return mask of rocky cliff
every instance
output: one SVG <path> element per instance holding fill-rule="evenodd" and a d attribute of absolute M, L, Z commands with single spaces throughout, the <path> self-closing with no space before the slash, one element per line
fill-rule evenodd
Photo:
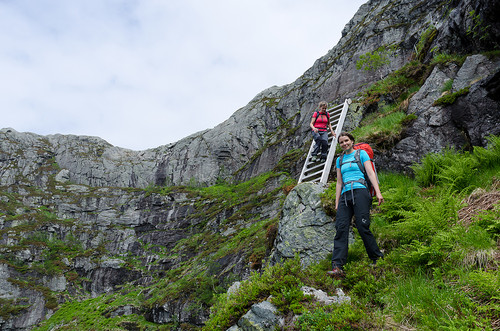
<path fill-rule="evenodd" d="M 209 298 L 216 286 L 227 287 L 231 280 L 245 278 L 251 268 L 259 268 L 261 259 L 267 256 L 290 179 L 297 179 L 310 138 L 308 127 L 311 114 L 320 100 L 338 103 L 349 97 L 354 100 L 346 124 L 347 130 L 357 127 L 366 116 L 396 102 L 409 116 L 400 132 L 390 139 L 374 133 L 370 142 L 376 147 L 378 169 L 405 171 L 428 152 L 437 152 L 446 147 L 467 148 L 486 145 L 486 135 L 500 133 L 499 56 L 493 50 L 498 50 L 500 4 L 494 0 L 371 1 L 364 4 L 344 29 L 340 42 L 293 83 L 265 90 L 215 128 L 194 134 L 175 143 L 144 151 L 133 151 L 115 147 L 96 137 L 61 135 L 44 136 L 7 129 L 0 130 L 0 304 L 0 327 L 5 330 L 29 329 L 52 315 L 64 302 L 93 298 L 125 288 L 132 292 L 139 288 L 137 296 L 140 300 L 105 313 L 120 315 L 138 314 L 155 323 L 184 322 L 200 326 L 208 315 Z M 373 72 L 356 68 L 359 58 L 376 50 L 386 50 L 390 61 Z M 240 187 L 238 199 L 228 192 L 214 192 L 200 188 L 218 183 L 237 183 L 249 180 L 247 188 Z M 389 85 L 376 91 L 370 87 L 382 79 L 386 82 L 398 77 L 403 77 L 412 84 Z M 464 60 L 440 60 L 435 60 L 446 53 L 462 56 Z"/>

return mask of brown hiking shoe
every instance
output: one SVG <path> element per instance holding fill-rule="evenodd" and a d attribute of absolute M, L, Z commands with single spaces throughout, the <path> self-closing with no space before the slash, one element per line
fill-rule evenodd
<path fill-rule="evenodd" d="M 345 274 L 343 270 L 337 267 L 336 267 L 332 270 L 327 272 L 328 275 L 335 278 L 339 278 L 344 276 Z"/>

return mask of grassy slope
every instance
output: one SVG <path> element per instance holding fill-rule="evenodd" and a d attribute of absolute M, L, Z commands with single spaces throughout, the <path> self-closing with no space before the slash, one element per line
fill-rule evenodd
<path fill-rule="evenodd" d="M 350 247 L 345 279 L 333 281 L 324 276 L 330 265 L 329 258 L 305 270 L 301 269 L 298 259 L 265 270 L 262 274 L 254 274 L 236 295 L 221 294 L 205 330 L 225 329 L 234 323 L 252 304 L 272 295 L 272 301 L 284 315 L 301 314 L 297 321 L 288 323 L 288 328 L 296 330 L 329 330 L 402 329 L 491 329 L 499 327 L 500 301 L 499 291 L 500 284 L 498 239 L 500 235 L 500 178 L 496 177 L 500 172 L 500 138 L 492 138 L 489 149 L 476 148 L 474 154 L 462 154 L 450 151 L 443 154 L 428 155 L 421 164 L 415 166 L 416 179 L 389 173 L 380 174 L 381 188 L 387 202 L 374 211 L 372 228 L 386 256 L 376 267 L 370 266 L 360 238 Z M 313 286 L 334 295 L 336 286 L 342 288 L 352 299 L 351 305 L 324 307 L 312 302 L 298 290 L 303 285 Z M 330 203 L 335 191 L 334 183 L 324 195 L 324 203 Z"/>

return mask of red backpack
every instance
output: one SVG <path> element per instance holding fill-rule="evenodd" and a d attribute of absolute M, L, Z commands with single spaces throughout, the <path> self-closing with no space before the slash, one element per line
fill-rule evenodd
<path fill-rule="evenodd" d="M 372 197 L 376 195 L 375 190 L 367 175 L 365 168 L 363 164 L 360 159 L 360 152 L 356 150 L 354 157 L 355 157 L 355 161 L 365 177 L 366 185 Z M 371 147 L 368 143 L 362 143 L 358 143 L 353 146 L 353 149 L 358 150 L 364 150 L 368 155 L 374 171 L 378 182 L 378 177 L 377 173 L 373 159 L 374 155 L 373 149 Z M 342 167 L 343 163 L 343 154 L 342 154 L 339 161 L 340 167 Z"/>

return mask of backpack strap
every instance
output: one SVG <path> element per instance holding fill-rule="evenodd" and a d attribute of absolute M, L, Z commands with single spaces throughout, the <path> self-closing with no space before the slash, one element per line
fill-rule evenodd
<path fill-rule="evenodd" d="M 366 171 L 364 166 L 360 159 L 360 150 L 356 150 L 354 155 L 355 161 L 357 164 L 359 168 L 363 174 L 366 179 L 367 176 Z"/>
<path fill-rule="evenodd" d="M 354 161 L 344 162 L 347 163 L 353 163 L 353 162 L 357 164 L 360 170 L 363 174 L 364 178 L 361 178 L 357 180 L 350 181 L 343 183 L 342 189 L 343 191 L 344 187 L 348 184 L 351 184 L 351 191 L 352 189 L 352 184 L 356 183 L 356 182 L 360 183 L 369 189 L 369 185 L 366 180 L 367 176 L 365 168 L 360 159 L 360 150 L 355 150 L 355 152 L 354 156 L 355 160 Z M 343 161 L 344 153 L 342 153 L 339 160 L 339 164 L 340 170 L 344 163 Z"/>

